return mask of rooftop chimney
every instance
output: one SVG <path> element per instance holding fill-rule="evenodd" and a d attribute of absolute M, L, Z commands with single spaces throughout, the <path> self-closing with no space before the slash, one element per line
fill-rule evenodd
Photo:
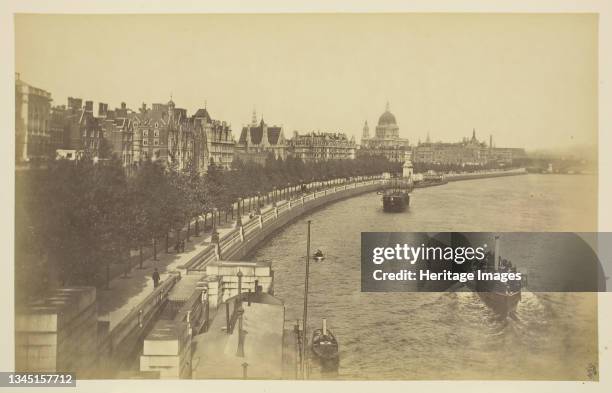
<path fill-rule="evenodd" d="M 126 109 L 126 104 L 127 103 L 123 102 L 121 104 L 121 109 Z"/>
<path fill-rule="evenodd" d="M 86 101 L 85 102 L 85 110 L 91 112 L 93 112 L 93 101 L 88 100 Z"/>
<path fill-rule="evenodd" d="M 99 103 L 99 107 L 98 114 L 99 117 L 106 117 L 107 115 L 107 110 L 108 104 L 103 103 Z"/>

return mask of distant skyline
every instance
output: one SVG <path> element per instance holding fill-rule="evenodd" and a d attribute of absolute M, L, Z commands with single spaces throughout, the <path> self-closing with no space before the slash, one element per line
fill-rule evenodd
<path fill-rule="evenodd" d="M 537 149 L 566 148 L 577 145 L 597 145 L 597 16 L 593 14 L 266 14 L 238 15 L 16 15 L 15 20 L 16 44 L 16 71 L 25 82 L 53 93 L 54 105 L 65 104 L 68 96 L 90 100 L 107 103 L 112 109 L 124 102 L 135 111 L 144 103 L 166 103 L 170 98 L 191 114 L 206 105 L 213 118 L 230 122 L 237 140 L 242 125 L 250 123 L 253 109 L 269 124 L 283 125 L 288 138 L 294 132 L 318 131 L 343 132 L 360 140 L 364 121 L 368 121 L 371 136 L 388 100 L 399 125 L 400 135 L 414 143 L 430 134 L 432 141 L 456 142 L 476 131 L 478 139 L 488 142 L 491 133 L 497 146 Z"/>

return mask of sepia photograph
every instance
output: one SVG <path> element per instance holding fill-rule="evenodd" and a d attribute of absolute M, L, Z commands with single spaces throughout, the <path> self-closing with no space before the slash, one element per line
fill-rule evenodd
<path fill-rule="evenodd" d="M 71 380 L 107 380 L 559 381 L 600 382 L 599 294 L 607 283 L 596 256 L 601 200 L 599 116 L 599 16 L 595 13 L 395 12 L 348 13 L 146 13 L 14 13 L 14 261 L 7 262 L 14 271 L 14 310 L 4 317 L 14 319 L 14 369 L 15 375 L 59 373 Z M 427 271 L 413 282 L 401 256 Z M 443 266 L 422 254 L 436 246 Z M 462 232 L 461 243 L 444 241 L 444 234 Z"/>

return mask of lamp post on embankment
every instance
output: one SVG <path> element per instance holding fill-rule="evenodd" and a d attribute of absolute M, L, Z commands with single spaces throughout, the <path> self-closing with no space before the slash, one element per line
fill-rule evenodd
<path fill-rule="evenodd" d="M 307 240 L 305 276 L 304 293 L 304 301 L 303 320 L 302 341 L 301 368 L 302 376 L 305 380 L 306 375 L 305 372 L 306 357 L 307 340 L 307 318 L 308 296 L 309 275 L 310 253 L 310 236 L 311 220 L 307 220 Z"/>
<path fill-rule="evenodd" d="M 241 200 L 239 197 L 237 200 L 236 206 L 237 205 L 236 223 L 236 227 L 238 227 L 242 226 L 242 219 L 241 215 L 242 215 L 240 207 L 241 205 Z"/>
<path fill-rule="evenodd" d="M 305 273 L 304 296 L 303 324 L 302 337 L 301 344 L 302 342 L 301 353 L 301 367 L 302 377 L 306 380 L 306 367 L 308 340 L 307 335 L 308 301 L 309 279 L 310 255 L 310 242 L 311 224 L 311 220 L 307 220 L 307 237 L 306 262 Z M 319 261 L 324 259 L 323 254 L 319 249 L 315 254 L 315 259 Z"/>

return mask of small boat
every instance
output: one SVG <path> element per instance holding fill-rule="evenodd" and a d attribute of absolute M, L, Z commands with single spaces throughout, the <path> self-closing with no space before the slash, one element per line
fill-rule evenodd
<path fill-rule="evenodd" d="M 447 184 L 448 182 L 444 175 L 440 174 L 432 173 L 427 173 L 422 175 L 422 179 L 414 183 L 414 188 L 422 188 L 435 186 Z"/>
<path fill-rule="evenodd" d="M 326 319 L 323 319 L 322 328 L 314 330 L 312 338 L 312 350 L 319 359 L 323 361 L 337 360 L 339 356 L 337 340 L 331 331 L 326 326 Z"/>
<path fill-rule="evenodd" d="M 325 259 L 324 255 L 322 251 L 318 249 L 313 255 L 313 259 L 317 262 L 320 262 L 324 260 Z"/>

